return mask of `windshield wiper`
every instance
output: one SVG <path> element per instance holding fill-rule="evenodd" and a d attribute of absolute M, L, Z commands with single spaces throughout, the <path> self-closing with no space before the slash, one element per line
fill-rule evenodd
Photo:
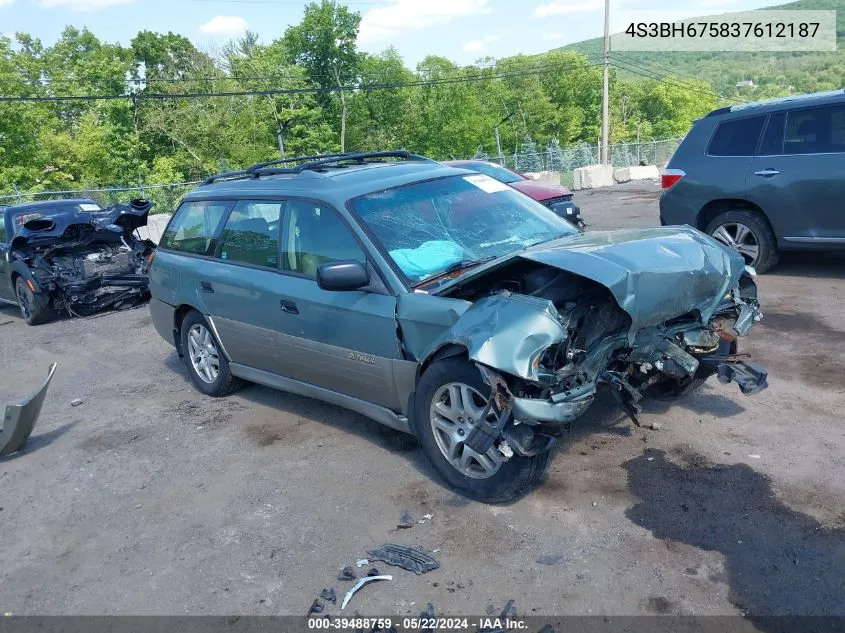
<path fill-rule="evenodd" d="M 414 287 L 435 281 L 450 273 L 467 268 L 474 267 L 493 260 L 498 257 L 492 255 L 486 257 L 475 259 L 465 259 L 451 264 L 442 271 L 432 276 L 422 280 L 415 284 Z"/>

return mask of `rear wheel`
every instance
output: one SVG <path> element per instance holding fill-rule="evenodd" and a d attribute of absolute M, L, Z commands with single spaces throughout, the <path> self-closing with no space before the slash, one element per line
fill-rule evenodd
<path fill-rule="evenodd" d="M 43 323 L 51 318 L 54 314 L 49 306 L 49 302 L 45 303 L 41 298 L 37 297 L 23 278 L 18 276 L 15 283 L 15 291 L 18 304 L 24 321 L 29 325 L 35 325 Z"/>
<path fill-rule="evenodd" d="M 495 445 L 486 454 L 479 454 L 466 445 L 465 440 L 483 412 L 490 390 L 475 366 L 463 359 L 450 358 L 434 362 L 424 373 L 417 387 L 413 420 L 415 432 L 433 466 L 448 484 L 469 498 L 490 503 L 510 501 L 518 497 L 536 484 L 544 472 L 549 459 L 549 451 L 533 457 L 513 456 L 507 461 Z M 489 414 L 488 421 L 495 422 L 495 414 Z"/>
<path fill-rule="evenodd" d="M 776 263 L 779 256 L 776 239 L 767 221 L 756 212 L 747 210 L 735 210 L 720 214 L 705 227 L 707 233 L 724 244 L 738 251 L 744 258 L 747 265 L 754 267 L 756 271 L 762 273 L 772 268 Z"/>
<path fill-rule="evenodd" d="M 205 394 L 215 397 L 225 396 L 235 391 L 243 386 L 243 381 L 231 374 L 229 364 L 221 348 L 205 318 L 198 311 L 191 311 L 185 317 L 182 323 L 180 332 L 183 357 L 189 376 L 196 387 Z"/>

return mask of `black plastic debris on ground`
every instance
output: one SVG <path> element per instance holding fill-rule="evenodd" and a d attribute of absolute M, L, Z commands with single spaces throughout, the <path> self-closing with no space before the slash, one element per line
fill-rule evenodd
<path fill-rule="evenodd" d="M 371 577 L 380 575 L 380 573 L 378 569 L 374 567 L 372 567 L 367 571 L 366 576 Z"/>
<path fill-rule="evenodd" d="M 422 574 L 441 567 L 439 561 L 434 557 L 433 553 L 421 547 L 411 547 L 388 543 L 374 550 L 368 551 L 369 559 L 385 562 L 390 565 L 397 566 L 417 574 Z"/>
<path fill-rule="evenodd" d="M 307 616 L 314 614 L 318 614 L 323 612 L 324 607 L 319 601 L 315 599 L 308 611 Z"/>
<path fill-rule="evenodd" d="M 329 589 L 323 589 L 319 597 L 335 605 L 337 600 L 335 589 L 333 587 Z"/>
<path fill-rule="evenodd" d="M 337 580 L 350 581 L 356 579 L 356 574 L 354 570 L 351 566 L 344 566 L 340 571 L 337 576 Z"/>

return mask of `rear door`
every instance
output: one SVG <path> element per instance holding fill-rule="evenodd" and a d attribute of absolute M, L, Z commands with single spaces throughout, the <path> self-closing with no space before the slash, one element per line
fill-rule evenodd
<path fill-rule="evenodd" d="M 746 192 L 746 174 L 751 164 L 766 119 L 765 115 L 753 116 L 727 120 L 720 122 L 713 133 L 707 146 L 707 159 L 697 160 L 690 167 L 678 165 L 688 173 L 682 181 L 686 186 L 695 181 L 700 196 L 709 200 L 729 198 L 744 199 Z"/>
<path fill-rule="evenodd" d="M 212 257 L 201 262 L 197 279 L 197 289 L 206 307 L 209 317 L 227 356 L 231 362 L 271 372 L 278 372 L 280 358 L 277 332 L 280 316 L 278 296 L 282 294 L 287 281 L 279 272 L 279 247 L 280 225 L 284 203 L 280 200 L 240 200 L 232 208 L 216 241 Z"/>
<path fill-rule="evenodd" d="M 775 232 L 784 245 L 832 244 L 845 243 L 845 210 L 842 203 L 845 196 L 845 103 L 773 113 L 769 118 L 760 148 L 747 175 L 747 198 L 764 210 L 775 228 Z"/>
<path fill-rule="evenodd" d="M 281 267 L 286 280 L 283 292 L 276 299 L 281 308 L 280 335 L 280 373 L 328 389 L 397 410 L 405 409 L 397 393 L 406 391 L 396 386 L 415 371 L 415 364 L 400 360 L 395 318 L 395 297 L 390 294 L 366 259 L 365 251 L 346 222 L 331 208 L 313 201 L 294 199 L 288 202 L 282 230 Z M 354 259 L 370 267 L 371 287 L 357 291 L 327 291 L 319 288 L 316 281 L 317 267 L 324 262 Z"/>

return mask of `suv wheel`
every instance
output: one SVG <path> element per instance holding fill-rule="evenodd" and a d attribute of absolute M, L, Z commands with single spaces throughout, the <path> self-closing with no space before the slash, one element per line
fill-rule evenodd
<path fill-rule="evenodd" d="M 757 212 L 746 210 L 733 210 L 719 215 L 707 225 L 706 232 L 711 236 L 742 254 L 747 264 L 753 267 L 758 272 L 763 273 L 770 269 L 776 264 L 779 255 L 775 237 L 767 222 Z"/>
<path fill-rule="evenodd" d="M 242 387 L 243 382 L 231 374 L 228 362 L 221 348 L 205 318 L 198 311 L 191 311 L 184 317 L 180 333 L 183 358 L 191 380 L 198 389 L 207 395 L 218 397 L 227 395 Z"/>
<path fill-rule="evenodd" d="M 29 325 L 36 325 L 45 322 L 53 315 L 53 311 L 38 298 L 29 287 L 23 277 L 17 277 L 15 284 L 15 295 L 24 321 Z"/>
<path fill-rule="evenodd" d="M 466 360 L 451 358 L 435 362 L 425 371 L 417 387 L 413 420 L 415 432 L 433 466 L 448 484 L 469 498 L 490 503 L 510 501 L 518 497 L 536 484 L 545 471 L 550 455 L 549 450 L 534 457 L 512 457 L 506 461 L 495 445 L 484 455 L 477 454 L 463 442 L 483 410 L 490 392 L 489 386 L 484 382 L 477 368 Z"/>

